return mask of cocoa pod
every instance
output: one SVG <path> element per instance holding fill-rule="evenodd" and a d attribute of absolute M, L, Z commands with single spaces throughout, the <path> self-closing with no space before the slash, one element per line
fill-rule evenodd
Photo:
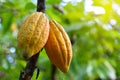
<path fill-rule="evenodd" d="M 37 53 L 43 48 L 47 41 L 49 33 L 49 21 L 46 17 L 44 13 L 40 12 L 35 12 L 30 15 L 28 17 L 23 24 L 22 24 L 18 33 L 18 47 L 23 51 L 23 55 L 25 58 L 29 58 L 36 54 Z"/>
<path fill-rule="evenodd" d="M 46 42 L 45 49 L 47 54 L 51 62 L 56 66 L 63 72 L 64 72 L 64 73 L 68 71 L 71 61 L 72 57 L 72 48 L 70 40 L 67 34 L 62 26 L 55 21 L 51 20 L 49 21 L 50 27 L 50 31 L 47 43 Z"/>

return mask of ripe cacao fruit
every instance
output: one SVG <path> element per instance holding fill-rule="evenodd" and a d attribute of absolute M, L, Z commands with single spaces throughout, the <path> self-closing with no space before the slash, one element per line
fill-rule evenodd
<path fill-rule="evenodd" d="M 25 21 L 21 26 L 18 34 L 18 47 L 23 51 L 23 55 L 26 59 L 31 57 L 37 53 L 43 48 L 47 41 L 49 33 L 49 21 L 46 17 L 44 13 L 40 12 L 35 12 L 30 15 L 28 17 Z"/>
<path fill-rule="evenodd" d="M 64 73 L 68 71 L 70 63 L 71 63 L 72 55 L 72 48 L 70 40 L 67 34 L 62 26 L 55 21 L 51 20 L 49 21 L 50 29 L 48 40 L 45 46 L 45 49 L 48 56 L 52 63 L 56 66 L 63 72 L 64 72 Z"/>

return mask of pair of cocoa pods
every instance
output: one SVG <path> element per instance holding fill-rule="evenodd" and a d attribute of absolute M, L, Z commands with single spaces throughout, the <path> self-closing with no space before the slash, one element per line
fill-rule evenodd
<path fill-rule="evenodd" d="M 27 59 L 31 57 L 37 53 L 43 48 L 45 48 L 47 54 L 51 62 L 56 66 L 63 72 L 67 72 L 69 68 L 71 62 L 72 56 L 72 48 L 70 40 L 67 34 L 62 26 L 55 21 L 53 20 L 48 20 L 48 19 L 45 15 L 44 13 L 40 12 L 35 12 L 28 16 L 28 17 L 23 23 L 20 28 L 18 35 L 18 46 L 21 50 L 23 53 L 24 57 L 28 58 Z"/>

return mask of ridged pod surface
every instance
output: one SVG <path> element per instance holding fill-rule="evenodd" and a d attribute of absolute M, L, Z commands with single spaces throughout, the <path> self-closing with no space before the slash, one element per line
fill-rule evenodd
<path fill-rule="evenodd" d="M 49 21 L 50 27 L 50 31 L 47 43 L 46 42 L 45 49 L 47 54 L 52 63 L 56 66 L 63 72 L 64 72 L 64 73 L 68 71 L 71 61 L 72 57 L 72 48 L 70 40 L 67 34 L 62 26 L 55 21 L 51 20 Z"/>
<path fill-rule="evenodd" d="M 35 12 L 30 15 L 28 17 L 25 21 L 21 26 L 18 34 L 18 47 L 23 51 L 23 55 L 26 59 L 31 57 L 37 53 L 43 48 L 47 41 L 49 33 L 49 21 L 46 17 L 44 13 L 40 12 Z"/>

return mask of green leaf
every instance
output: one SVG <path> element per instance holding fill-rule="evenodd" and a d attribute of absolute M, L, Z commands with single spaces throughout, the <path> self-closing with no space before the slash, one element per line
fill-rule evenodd
<path fill-rule="evenodd" d="M 46 0 L 46 3 L 49 4 L 58 4 L 62 1 L 60 0 L 53 0 L 55 1 L 50 0 Z"/>
<path fill-rule="evenodd" d="M 26 10 L 35 9 L 36 9 L 36 4 L 35 6 L 32 2 L 28 2 L 25 7 Z"/>
<path fill-rule="evenodd" d="M 9 30 L 13 19 L 13 14 L 11 12 L 7 12 L 3 14 L 2 15 L 1 19 L 2 17 L 2 32 L 5 33 Z"/>

